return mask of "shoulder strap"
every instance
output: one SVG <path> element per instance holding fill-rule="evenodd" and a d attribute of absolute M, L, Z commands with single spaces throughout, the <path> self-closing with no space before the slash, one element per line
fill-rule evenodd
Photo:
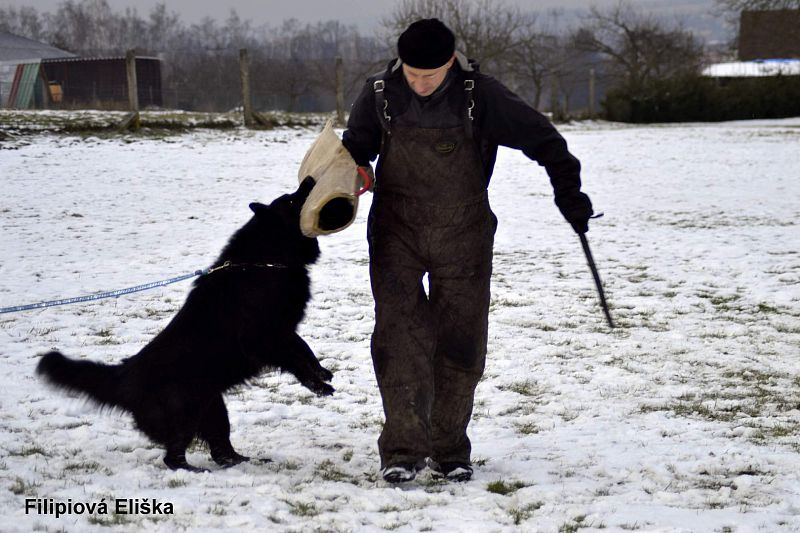
<path fill-rule="evenodd" d="M 385 82 L 382 77 L 373 82 L 373 88 L 375 95 L 376 112 L 380 123 L 386 135 L 391 135 L 391 131 L 390 127 L 391 117 L 388 112 L 388 102 L 385 96 Z"/>
<path fill-rule="evenodd" d="M 466 107 L 464 122 L 465 134 L 466 136 L 471 138 L 473 135 L 473 110 L 475 106 L 474 95 L 473 93 L 475 85 L 474 79 L 468 77 L 464 80 L 464 84 Z"/>

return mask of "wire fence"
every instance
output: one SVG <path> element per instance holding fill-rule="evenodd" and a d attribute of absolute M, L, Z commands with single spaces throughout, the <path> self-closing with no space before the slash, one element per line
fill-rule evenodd
<path fill-rule="evenodd" d="M 96 61 L 83 65 L 78 61 L 24 65 L 25 69 L 17 68 L 12 75 L 0 68 L 0 107 L 8 109 L 81 109 L 130 110 L 128 84 L 126 79 L 124 57 L 112 65 L 101 65 Z M 252 68 L 249 77 L 251 108 L 255 111 L 328 112 L 341 107 L 348 109 L 362 87 L 367 76 L 378 69 L 372 64 L 350 66 L 346 76 L 336 78 L 332 61 L 330 67 L 317 65 L 315 69 L 299 64 L 293 69 L 278 69 L 263 65 Z M 168 109 L 205 112 L 228 112 L 241 109 L 244 105 L 240 63 L 229 57 L 222 67 L 192 74 L 159 64 L 145 72 L 136 61 L 138 109 Z M 567 85 L 550 82 L 537 89 L 529 83 L 519 82 L 513 77 L 502 81 L 535 107 L 561 117 L 597 115 L 605 84 L 603 78 L 588 69 L 584 76 L 577 76 Z M 341 100 L 337 101 L 337 92 L 341 92 Z"/>

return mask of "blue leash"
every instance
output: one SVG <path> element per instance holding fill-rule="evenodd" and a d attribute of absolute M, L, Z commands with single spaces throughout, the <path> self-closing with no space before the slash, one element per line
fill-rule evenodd
<path fill-rule="evenodd" d="M 56 300 L 24 305 L 2 308 L 0 308 L 0 314 L 10 313 L 49 307 L 83 302 L 115 297 L 171 284 L 195 277 L 211 273 L 214 269 L 205 269 L 203 270 L 198 270 L 193 273 L 180 276 L 161 281 L 153 282 L 123 289 L 86 296 Z"/>
<path fill-rule="evenodd" d="M 233 268 L 251 268 L 284 269 L 288 267 L 284 264 L 272 263 L 263 263 L 243 264 L 233 263 L 226 260 L 223 264 L 216 267 L 197 270 L 191 274 L 187 274 L 169 279 L 117 290 L 86 296 L 57 300 L 49 301 L 26 305 L 0 308 L 0 314 L 10 313 L 49 307 L 83 302 L 115 297 L 171 284 L 195 277 L 200 276 L 208 275 L 218 271 Z"/>

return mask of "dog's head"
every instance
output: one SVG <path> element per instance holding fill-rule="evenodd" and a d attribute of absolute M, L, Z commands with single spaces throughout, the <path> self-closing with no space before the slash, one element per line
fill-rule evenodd
<path fill-rule="evenodd" d="M 250 208 L 253 212 L 260 228 L 269 235 L 270 239 L 281 247 L 281 255 L 287 255 L 289 260 L 310 264 L 316 261 L 320 253 L 317 239 L 305 237 L 302 233 L 300 227 L 300 212 L 308 196 L 315 184 L 314 178 L 308 176 L 294 193 L 282 195 L 267 205 L 259 203 L 251 203 Z"/>

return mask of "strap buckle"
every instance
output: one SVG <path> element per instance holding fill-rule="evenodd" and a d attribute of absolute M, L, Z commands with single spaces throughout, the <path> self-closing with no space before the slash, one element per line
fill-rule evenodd
<path fill-rule="evenodd" d="M 465 79 L 464 82 L 464 88 L 469 100 L 467 108 L 467 117 L 469 121 L 473 121 L 474 119 L 472 111 L 475 106 L 474 100 L 472 96 L 472 92 L 474 88 L 474 79 Z"/>

